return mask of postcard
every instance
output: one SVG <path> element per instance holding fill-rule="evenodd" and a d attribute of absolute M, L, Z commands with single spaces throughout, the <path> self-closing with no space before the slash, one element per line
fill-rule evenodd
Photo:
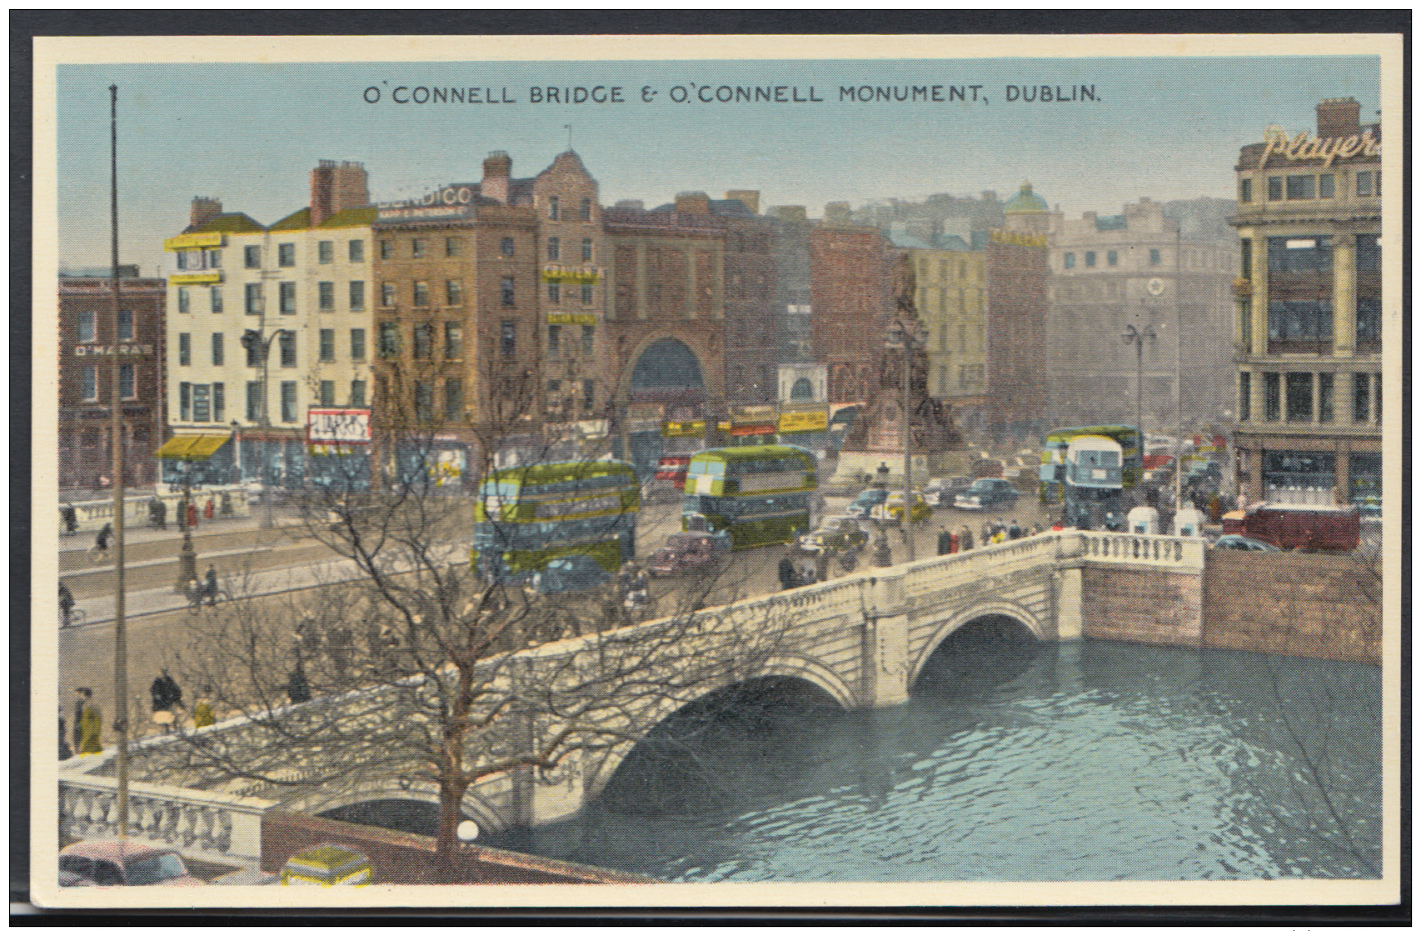
<path fill-rule="evenodd" d="M 651 906 L 1382 905 L 1399 901 L 1401 861 L 1402 165 L 1401 35 L 37 37 L 34 58 L 32 900 L 44 908 L 227 906 Z"/>

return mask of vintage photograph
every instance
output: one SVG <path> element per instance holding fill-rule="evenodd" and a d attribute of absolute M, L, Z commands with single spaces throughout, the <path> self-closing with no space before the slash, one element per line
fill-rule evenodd
<path fill-rule="evenodd" d="M 978 905 L 1175 903 L 1185 882 L 1193 904 L 1391 904 L 1400 893 L 1402 216 L 1400 35 L 1043 37 L 1025 36 L 427 37 L 36 39 L 34 85 L 32 898 L 48 905 Z"/>

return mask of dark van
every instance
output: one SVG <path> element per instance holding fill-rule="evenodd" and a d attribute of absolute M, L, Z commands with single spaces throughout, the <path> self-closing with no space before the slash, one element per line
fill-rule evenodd
<path fill-rule="evenodd" d="M 1269 543 L 1283 550 L 1299 549 L 1304 550 L 1342 552 L 1354 550 L 1360 541 L 1360 514 L 1356 507 L 1300 504 L 1262 503 L 1251 506 L 1245 510 L 1228 512 L 1222 518 L 1222 533 L 1238 534 Z"/>

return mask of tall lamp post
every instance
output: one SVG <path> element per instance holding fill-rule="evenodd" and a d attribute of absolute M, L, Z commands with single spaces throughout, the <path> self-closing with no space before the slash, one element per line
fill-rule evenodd
<path fill-rule="evenodd" d="M 1152 325 L 1146 324 L 1142 327 L 1137 327 L 1133 324 L 1127 325 L 1122 335 L 1122 340 L 1127 346 L 1133 344 L 1136 350 L 1137 362 L 1137 373 L 1136 388 L 1137 402 L 1136 406 L 1137 420 L 1137 428 L 1140 434 L 1141 451 L 1145 450 L 1145 435 L 1142 410 L 1142 365 L 1143 349 L 1146 342 L 1153 344 L 1156 340 L 1156 335 Z"/>
<path fill-rule="evenodd" d="M 899 317 L 890 324 L 885 340 L 885 347 L 890 350 L 897 349 L 901 351 L 902 414 L 903 460 L 903 513 L 902 518 L 908 562 L 916 561 L 915 548 L 912 530 L 911 434 L 911 388 L 913 352 L 923 344 L 923 331 L 915 318 Z M 886 517 L 887 508 L 885 499 L 884 511 Z"/>
<path fill-rule="evenodd" d="M 272 341 L 286 334 L 295 335 L 293 330 L 278 328 L 263 338 L 261 330 L 246 329 L 241 339 L 242 346 L 249 352 L 259 352 L 261 367 L 261 382 L 259 421 L 263 434 L 263 443 L 269 443 L 270 424 L 268 399 L 269 353 Z M 275 525 L 270 485 L 270 450 L 262 449 L 262 493 L 263 505 L 260 526 L 269 529 Z"/>
<path fill-rule="evenodd" d="M 179 522 L 183 532 L 182 543 L 178 561 L 178 572 L 174 592 L 178 594 L 186 594 L 197 580 L 196 556 L 192 538 L 192 522 L 189 517 L 192 507 L 191 493 L 192 477 L 192 462 L 184 457 L 182 461 L 183 473 L 183 495 L 180 506 Z"/>

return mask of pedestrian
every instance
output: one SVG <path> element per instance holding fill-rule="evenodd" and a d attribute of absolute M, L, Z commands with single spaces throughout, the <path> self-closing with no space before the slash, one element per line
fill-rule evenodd
<path fill-rule="evenodd" d="M 59 759 L 62 761 L 70 758 L 75 754 L 70 745 L 68 737 L 68 728 L 66 720 L 61 712 L 58 719 L 59 725 L 59 731 L 58 735 L 59 741 L 58 749 Z"/>
<path fill-rule="evenodd" d="M 1013 540 L 1019 539 L 1023 536 L 1023 532 L 1016 519 L 1012 519 L 1010 526 L 1007 531 L 1007 535 L 1008 539 Z"/>
<path fill-rule="evenodd" d="M 61 614 L 61 622 L 64 627 L 69 626 L 71 619 L 71 613 L 75 604 L 75 600 L 71 592 L 61 580 L 58 585 L 58 602 Z"/>
<path fill-rule="evenodd" d="M 958 535 L 960 542 L 960 547 L 963 552 L 970 551 L 973 547 L 973 535 L 969 527 L 963 524 Z"/>
<path fill-rule="evenodd" d="M 150 500 L 148 506 L 150 525 L 158 529 L 164 529 L 166 521 L 166 509 L 161 500 L 156 496 Z"/>
<path fill-rule="evenodd" d="M 327 638 L 327 649 L 338 680 L 345 681 L 353 645 L 353 635 L 349 629 L 342 625 L 338 625 L 331 630 Z"/>
<path fill-rule="evenodd" d="M 980 535 L 981 545 L 985 547 L 991 542 L 992 536 L 992 529 L 989 521 L 984 521 L 981 527 Z"/>
<path fill-rule="evenodd" d="M 77 750 L 82 755 L 102 753 L 102 714 L 92 702 L 92 691 L 85 686 L 76 690 L 80 697 L 76 703 L 75 724 Z"/>
<path fill-rule="evenodd" d="M 793 562 L 787 555 L 780 560 L 778 567 L 778 576 L 782 587 L 782 591 L 786 591 L 795 587 L 796 583 L 796 570 Z"/>
<path fill-rule="evenodd" d="M 293 704 L 299 704 L 310 700 L 311 696 L 309 685 L 304 673 L 303 666 L 299 658 L 288 679 L 287 690 L 288 697 Z"/>
<path fill-rule="evenodd" d="M 233 516 L 233 512 L 230 495 L 227 491 L 222 491 L 219 497 L 220 504 L 219 509 L 219 514 L 224 517 L 229 517 Z"/>
<path fill-rule="evenodd" d="M 182 696 L 182 689 L 171 676 L 168 670 L 165 666 L 160 670 L 160 675 L 154 679 L 150 687 L 152 706 L 153 712 L 170 712 L 175 707 L 183 707 Z"/>
<path fill-rule="evenodd" d="M 108 551 L 109 543 L 113 536 L 112 522 L 106 522 L 97 535 L 95 545 L 91 553 L 99 557 L 107 555 Z"/>
<path fill-rule="evenodd" d="M 76 509 L 71 504 L 67 504 L 61 507 L 61 516 L 64 526 L 64 532 L 71 535 L 77 532 L 78 528 Z"/>
<path fill-rule="evenodd" d="M 218 576 L 214 565 L 210 564 L 205 577 L 204 591 L 202 597 L 205 600 L 211 605 L 215 606 L 217 598 L 218 588 Z"/>
<path fill-rule="evenodd" d="M 215 715 L 212 707 L 211 688 L 205 687 L 193 710 L 193 725 L 198 728 L 210 726 L 216 722 Z"/>
<path fill-rule="evenodd" d="M 952 535 L 945 527 L 940 527 L 937 539 L 937 547 L 936 551 L 938 556 L 949 555 L 952 551 L 951 539 Z"/>
<path fill-rule="evenodd" d="M 206 502 L 203 512 L 203 516 L 207 519 L 213 519 L 215 512 L 214 505 L 214 501 L 210 496 Z"/>

